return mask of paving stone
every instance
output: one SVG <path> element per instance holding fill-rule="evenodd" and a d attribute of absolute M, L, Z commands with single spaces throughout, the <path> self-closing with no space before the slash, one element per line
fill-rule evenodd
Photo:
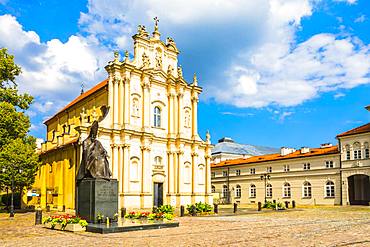
<path fill-rule="evenodd" d="M 298 211 L 276 212 L 270 212 L 258 214 L 252 214 L 248 213 L 243 215 L 211 217 L 189 217 L 177 218 L 180 223 L 180 227 L 174 228 L 110 234 L 105 235 L 90 233 L 72 233 L 52 230 L 34 225 L 34 213 L 16 214 L 15 219 L 9 219 L 7 214 L 0 214 L 0 246 L 85 246 L 89 245 L 100 246 L 370 246 L 370 207 L 335 207 L 325 208 L 307 208 Z"/>

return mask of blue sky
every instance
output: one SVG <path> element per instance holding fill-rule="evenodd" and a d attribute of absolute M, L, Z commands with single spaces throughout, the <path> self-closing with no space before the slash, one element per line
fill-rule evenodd
<path fill-rule="evenodd" d="M 224 136 L 230 136 L 238 142 L 276 147 L 287 146 L 295 147 L 308 146 L 315 147 L 326 142 L 336 143 L 335 136 L 339 133 L 369 122 L 370 114 L 363 107 L 370 104 L 370 2 L 365 0 L 308 1 L 302 0 L 264 0 L 256 1 L 234 0 L 191 0 L 187 1 L 135 0 L 126 1 L 118 0 L 60 1 L 52 0 L 34 1 L 22 0 L 0 0 L 0 46 L 6 46 L 16 57 L 16 61 L 23 67 L 23 73 L 18 81 L 22 90 L 35 95 L 35 102 L 29 111 L 32 122 L 31 134 L 43 138 L 46 133 L 42 121 L 54 113 L 79 94 L 81 81 L 89 88 L 106 77 L 104 66 L 113 56 L 113 49 L 122 52 L 127 49 L 132 53 L 132 37 L 138 24 L 145 24 L 151 32 L 153 25 L 152 17 L 160 17 L 159 27 L 163 37 L 172 36 L 181 52 L 178 63 L 183 67 L 185 78 L 191 81 L 193 73 L 197 73 L 200 85 L 204 90 L 200 98 L 198 115 L 200 135 L 204 137 L 206 130 L 210 130 L 213 143 Z"/>

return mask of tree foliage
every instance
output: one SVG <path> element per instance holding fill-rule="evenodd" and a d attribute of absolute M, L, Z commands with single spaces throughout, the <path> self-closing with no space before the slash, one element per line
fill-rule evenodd
<path fill-rule="evenodd" d="M 14 178 L 16 188 L 20 189 L 24 187 L 30 187 L 34 182 L 36 172 L 40 164 L 38 156 L 35 151 L 36 147 L 35 142 L 35 138 L 29 135 L 30 122 L 29 118 L 23 111 L 28 109 L 34 98 L 27 94 L 20 94 L 17 87 L 16 78 L 21 72 L 21 68 L 14 63 L 14 56 L 8 54 L 6 48 L 1 48 L 0 51 L 0 173 L 0 191 L 5 187 L 10 187 L 12 178 Z M 19 170 L 23 170 L 20 175 Z M 6 170 L 2 173 L 3 168 Z"/>

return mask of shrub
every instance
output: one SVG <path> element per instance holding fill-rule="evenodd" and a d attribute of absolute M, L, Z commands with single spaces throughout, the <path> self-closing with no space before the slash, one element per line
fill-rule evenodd
<path fill-rule="evenodd" d="M 270 201 L 266 201 L 266 202 L 263 206 L 263 208 L 272 209 L 285 209 L 285 207 L 283 203 L 281 202 L 275 202 L 275 203 Z"/>
<path fill-rule="evenodd" d="M 195 203 L 195 205 L 187 205 L 187 207 L 186 208 L 189 214 L 193 214 L 193 210 L 195 210 L 196 213 L 207 213 L 212 211 L 212 207 L 211 205 L 206 203 L 198 202 L 199 203 Z"/>
<path fill-rule="evenodd" d="M 163 205 L 158 208 L 156 210 L 157 213 L 161 213 L 165 214 L 166 213 L 170 214 L 174 214 L 174 207 L 170 205 Z"/>

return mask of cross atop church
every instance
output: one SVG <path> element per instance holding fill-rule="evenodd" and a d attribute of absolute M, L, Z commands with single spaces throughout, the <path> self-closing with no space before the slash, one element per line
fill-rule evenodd
<path fill-rule="evenodd" d="M 152 18 L 154 19 L 155 23 L 155 31 L 158 31 L 158 26 L 159 18 L 157 17 Z"/>

